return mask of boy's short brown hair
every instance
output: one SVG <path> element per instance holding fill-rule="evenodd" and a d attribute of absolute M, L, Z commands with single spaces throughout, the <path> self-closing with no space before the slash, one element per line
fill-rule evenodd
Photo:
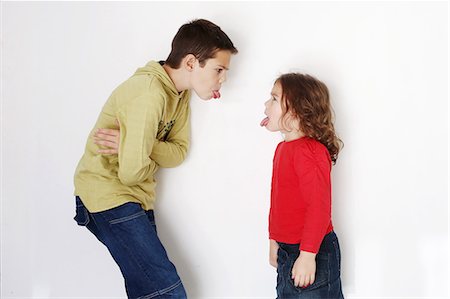
<path fill-rule="evenodd" d="M 172 42 L 172 47 L 171 52 L 165 62 L 170 68 L 178 69 L 183 58 L 188 54 L 192 54 L 199 60 L 200 66 L 204 66 L 207 59 L 213 58 L 217 51 L 223 50 L 227 50 L 234 54 L 238 52 L 229 38 L 220 28 L 220 27 L 209 21 L 204 19 L 196 19 L 180 27 Z"/>

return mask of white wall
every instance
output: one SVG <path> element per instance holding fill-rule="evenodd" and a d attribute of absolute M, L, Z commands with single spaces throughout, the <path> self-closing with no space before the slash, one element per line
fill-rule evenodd
<path fill-rule="evenodd" d="M 192 100 L 192 147 L 186 162 L 180 167 L 159 171 L 157 217 L 160 235 L 179 271 L 191 298 L 275 298 L 275 270 L 268 265 L 267 223 L 272 156 L 281 137 L 258 126 L 274 79 L 285 71 L 302 71 L 317 76 L 329 86 L 337 118 L 336 128 L 346 145 L 333 172 L 333 216 L 343 255 L 343 285 L 346 298 L 427 298 L 448 297 L 448 2 L 438 2 L 289 2 L 285 3 L 263 2 L 168 2 L 114 3 L 2 2 L 2 205 L 1 210 L 2 298 L 125 298 L 121 274 L 105 249 L 89 233 L 74 223 L 73 172 L 84 148 L 86 137 L 110 92 L 150 59 L 165 59 L 170 49 L 170 43 L 179 26 L 194 18 L 207 18 L 220 25 L 241 51 L 232 60 L 228 81 L 222 90 L 222 100 L 205 103 L 194 96 Z"/>

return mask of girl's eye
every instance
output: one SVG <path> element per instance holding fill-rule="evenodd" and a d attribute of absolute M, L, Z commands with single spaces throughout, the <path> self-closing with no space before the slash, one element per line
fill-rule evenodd
<path fill-rule="evenodd" d="M 275 101 L 277 101 L 276 98 L 272 96 L 272 100 Z"/>

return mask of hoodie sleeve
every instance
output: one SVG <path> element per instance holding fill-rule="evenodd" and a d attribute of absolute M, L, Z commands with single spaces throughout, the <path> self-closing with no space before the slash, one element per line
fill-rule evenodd
<path fill-rule="evenodd" d="M 155 141 L 158 128 L 158 124 L 162 114 L 164 106 L 164 100 L 162 95 L 153 93 L 145 93 L 135 98 L 119 109 L 117 113 L 117 118 L 121 124 L 120 129 L 120 141 L 118 157 L 119 163 L 118 178 L 124 185 L 129 186 L 136 185 L 148 179 L 157 169 L 157 165 L 155 161 L 149 158 Z"/>
<path fill-rule="evenodd" d="M 190 110 L 189 105 L 187 102 L 183 111 L 177 119 L 175 119 L 175 123 L 166 140 L 164 141 L 155 140 L 155 141 L 150 158 L 154 160 L 159 166 L 168 168 L 169 167 L 175 167 L 181 164 L 185 158 L 189 147 L 190 127 Z"/>

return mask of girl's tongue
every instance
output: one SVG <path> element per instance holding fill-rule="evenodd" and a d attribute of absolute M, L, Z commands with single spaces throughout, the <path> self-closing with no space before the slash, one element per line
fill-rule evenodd
<path fill-rule="evenodd" d="M 266 126 L 267 125 L 269 121 L 269 117 L 266 117 L 261 121 L 260 126 Z"/>
<path fill-rule="evenodd" d="M 213 93 L 213 98 L 216 99 L 220 98 L 220 96 L 221 96 L 219 91 L 218 90 L 214 90 Z"/>

